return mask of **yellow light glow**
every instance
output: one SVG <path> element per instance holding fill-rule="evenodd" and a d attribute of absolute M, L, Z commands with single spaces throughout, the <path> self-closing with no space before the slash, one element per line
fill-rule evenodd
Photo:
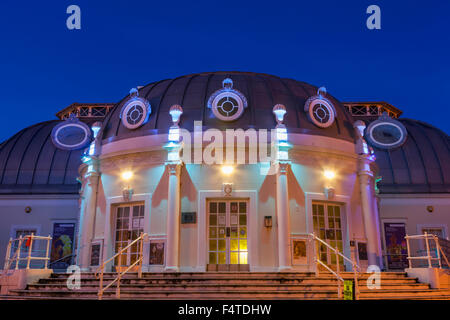
<path fill-rule="evenodd" d="M 231 174 L 234 170 L 235 169 L 231 166 L 222 166 L 222 173 L 223 173 L 227 175 Z"/>
<path fill-rule="evenodd" d="M 331 179 L 335 178 L 335 174 L 336 175 L 334 171 L 329 170 L 325 170 L 324 173 L 325 178 L 330 179 Z"/>
<path fill-rule="evenodd" d="M 126 171 L 122 173 L 121 176 L 123 180 L 128 181 L 133 177 L 133 172 L 129 171 Z"/>

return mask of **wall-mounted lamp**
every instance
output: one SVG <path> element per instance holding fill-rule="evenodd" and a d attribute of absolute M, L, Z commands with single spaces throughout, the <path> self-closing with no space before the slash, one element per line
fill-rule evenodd
<path fill-rule="evenodd" d="M 233 173 L 234 169 L 233 166 L 223 165 L 225 166 L 222 166 L 221 170 L 223 174 L 227 175 L 231 175 L 229 174 Z"/>
<path fill-rule="evenodd" d="M 432 206 L 427 206 L 426 208 L 429 213 L 432 213 L 434 211 L 434 207 Z"/>
<path fill-rule="evenodd" d="M 133 178 L 133 172 L 129 171 L 126 171 L 121 173 L 121 178 L 125 181 L 127 181 L 131 180 L 132 176 Z"/>
<path fill-rule="evenodd" d="M 27 206 L 25 209 L 25 213 L 31 213 L 32 209 L 30 206 Z"/>
<path fill-rule="evenodd" d="M 123 197 L 124 201 L 130 201 L 132 198 L 133 193 L 133 189 L 129 188 L 131 187 L 127 187 L 123 189 Z"/>
<path fill-rule="evenodd" d="M 335 189 L 332 187 L 327 187 L 324 189 L 324 193 L 327 199 L 333 199 L 335 195 Z"/>
<path fill-rule="evenodd" d="M 336 175 L 334 171 L 330 170 L 325 170 L 324 173 L 323 172 L 325 178 L 330 180 L 335 178 Z"/>
<path fill-rule="evenodd" d="M 264 219 L 264 226 L 267 228 L 271 228 L 272 226 L 272 216 L 265 216 Z"/>

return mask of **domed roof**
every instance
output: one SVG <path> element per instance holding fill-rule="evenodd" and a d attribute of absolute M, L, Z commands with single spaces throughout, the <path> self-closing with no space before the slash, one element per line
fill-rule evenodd
<path fill-rule="evenodd" d="M 265 74 L 245 72 L 210 72 L 182 76 L 149 84 L 139 89 L 139 97 L 147 99 L 150 103 L 152 111 L 148 122 L 137 129 L 131 130 L 125 127 L 121 122 L 120 114 L 124 104 L 129 100 L 128 96 L 116 105 L 104 121 L 102 131 L 103 144 L 118 140 L 155 134 L 167 134 L 172 122 L 169 113 L 170 106 L 177 104 L 181 105 L 184 111 L 179 126 L 193 132 L 194 121 L 201 121 L 205 130 L 209 128 L 216 128 L 220 130 L 238 128 L 272 129 L 277 125 L 272 110 L 276 104 L 282 104 L 286 106 L 287 113 L 284 122 L 289 132 L 293 132 L 337 138 L 354 142 L 354 132 L 352 126 L 352 118 L 348 112 L 338 100 L 328 94 L 326 96 L 333 104 L 336 110 L 336 120 L 329 128 L 320 128 L 314 125 L 307 117 L 304 106 L 308 98 L 317 94 L 318 88 L 306 83 Z M 242 93 L 248 102 L 248 106 L 240 118 L 231 122 L 224 122 L 215 117 L 212 110 L 207 106 L 208 100 L 213 93 L 222 88 L 222 81 L 229 77 L 233 82 L 233 88 Z"/>
<path fill-rule="evenodd" d="M 376 162 L 379 167 L 379 175 L 383 178 L 378 184 L 381 193 L 450 193 L 450 137 L 440 130 L 430 125 L 423 122 L 409 119 L 396 119 L 404 125 L 407 131 L 408 135 L 404 144 L 400 147 L 389 150 L 381 149 L 374 147 L 376 158 Z"/>
<path fill-rule="evenodd" d="M 84 149 L 69 151 L 63 150 L 56 148 L 51 139 L 51 133 L 54 126 L 62 121 L 57 120 L 39 123 L 22 130 L 6 141 L 0 144 L 0 194 L 10 193 L 21 194 L 74 194 L 78 193 L 79 185 L 76 178 L 78 177 L 78 169 L 81 164 L 81 157 Z"/>

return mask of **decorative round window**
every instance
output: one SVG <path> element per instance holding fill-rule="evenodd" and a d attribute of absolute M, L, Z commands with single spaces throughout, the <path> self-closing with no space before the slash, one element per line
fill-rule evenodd
<path fill-rule="evenodd" d="M 320 96 L 316 96 L 309 98 L 305 104 L 305 109 L 311 122 L 312 122 L 317 126 L 322 128 L 326 128 L 332 125 L 335 119 L 335 109 L 330 101 Z"/>
<path fill-rule="evenodd" d="M 122 110 L 121 115 L 122 124 L 127 128 L 132 130 L 138 128 L 147 122 L 151 112 L 151 108 L 149 102 L 141 98 L 136 97 L 132 99 L 126 103 Z"/>
<path fill-rule="evenodd" d="M 228 78 L 223 81 L 223 88 L 217 91 L 211 95 L 208 101 L 208 107 L 211 108 L 213 113 L 215 117 L 223 121 L 232 121 L 237 119 L 243 114 L 244 110 L 247 106 L 247 101 L 244 95 L 238 91 L 234 89 L 232 89 L 233 83 L 231 79 Z"/>
<path fill-rule="evenodd" d="M 90 128 L 85 123 L 81 122 L 73 116 L 65 121 L 57 125 L 53 128 L 51 136 L 53 141 L 54 145 L 60 149 L 67 150 L 74 150 L 82 148 L 86 146 L 90 143 L 92 135 Z"/>
<path fill-rule="evenodd" d="M 395 148 L 401 146 L 405 142 L 407 137 L 407 133 L 406 129 L 401 122 L 395 120 L 389 117 L 387 113 L 383 113 L 383 115 L 377 120 L 373 122 L 367 127 L 365 135 L 370 144 L 376 147 L 383 149 L 388 149 Z"/>

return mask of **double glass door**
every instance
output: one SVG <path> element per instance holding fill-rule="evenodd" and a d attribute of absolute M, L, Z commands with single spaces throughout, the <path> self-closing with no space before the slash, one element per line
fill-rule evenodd
<path fill-rule="evenodd" d="M 208 234 L 209 232 L 208 242 L 209 264 L 248 264 L 248 246 L 247 242 L 248 232 L 247 224 L 248 216 L 248 200 L 209 200 L 207 204 L 208 212 Z"/>
<path fill-rule="evenodd" d="M 313 210 L 313 217 L 314 233 L 332 247 L 343 253 L 343 249 L 341 209 L 340 205 L 321 202 L 313 202 L 312 206 Z M 337 268 L 337 263 L 336 254 L 324 244 L 319 243 L 317 249 L 318 258 L 324 263 L 334 270 Z M 343 266 L 344 262 L 342 257 L 338 256 L 341 271 L 345 269 Z"/>
<path fill-rule="evenodd" d="M 144 227 L 144 204 L 128 204 L 126 205 L 121 205 L 116 208 L 116 221 L 115 244 L 115 253 L 117 253 L 123 248 L 130 244 L 134 240 L 138 238 L 143 231 Z M 122 256 L 121 266 L 129 266 L 137 260 L 139 252 L 139 241 L 125 251 Z M 118 256 L 115 260 L 115 265 L 118 266 Z"/>

